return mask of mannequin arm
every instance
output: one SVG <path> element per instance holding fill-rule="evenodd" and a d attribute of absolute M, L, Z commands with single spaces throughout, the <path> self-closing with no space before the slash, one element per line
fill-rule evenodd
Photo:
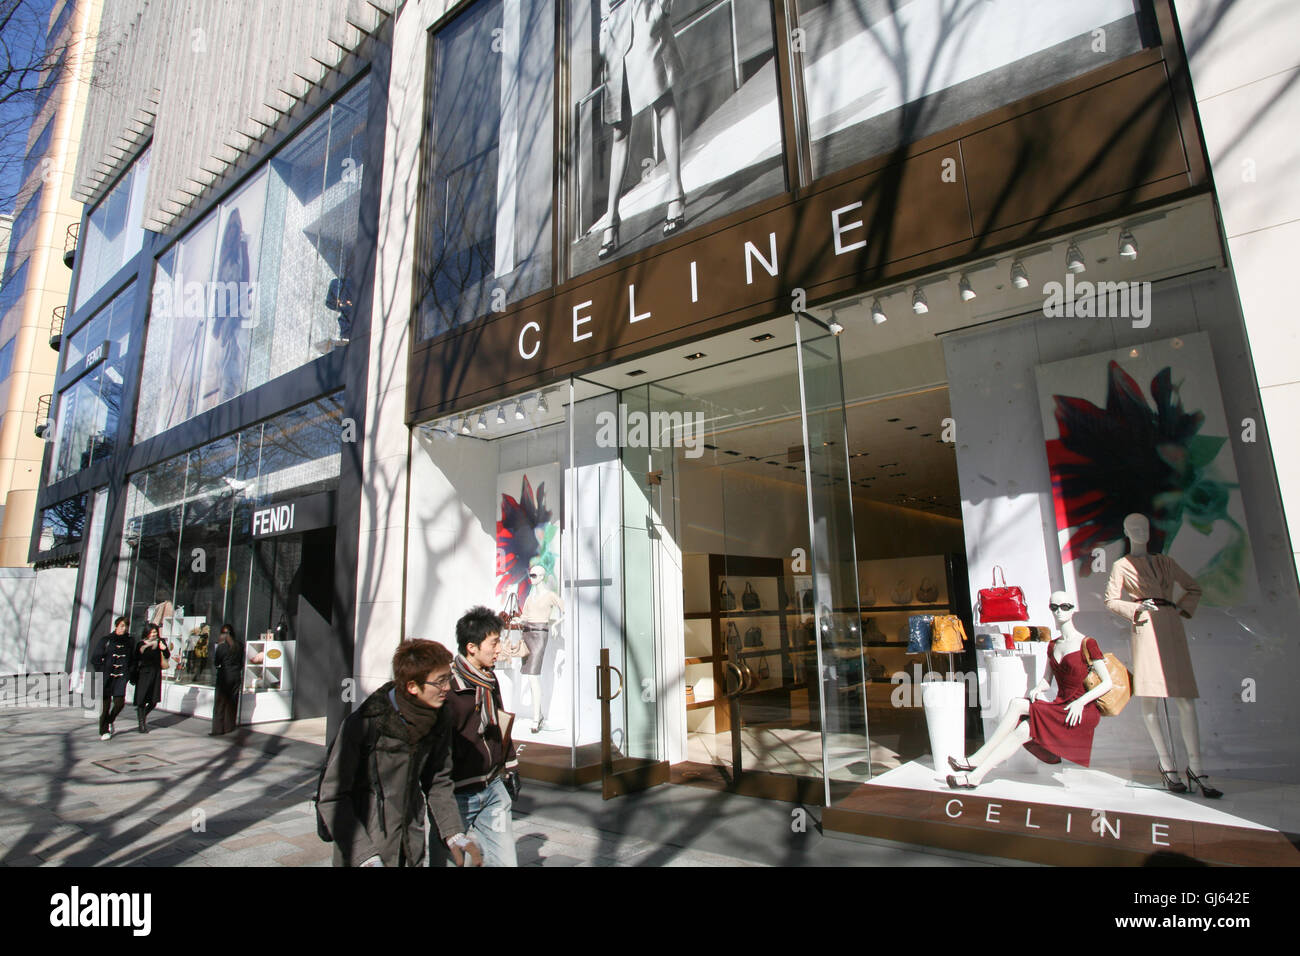
<path fill-rule="evenodd" d="M 1191 619 L 1199 603 L 1202 592 L 1196 580 L 1170 558 L 1170 568 L 1175 580 L 1186 591 L 1177 605 L 1182 616 Z"/>
<path fill-rule="evenodd" d="M 1082 713 L 1085 707 L 1106 694 L 1113 686 L 1109 673 L 1104 660 L 1095 660 L 1092 664 L 1092 669 L 1100 678 L 1100 682 L 1091 690 L 1082 695 L 1067 706 L 1066 724 L 1073 727 L 1080 722 Z"/>
<path fill-rule="evenodd" d="M 1123 600 L 1123 575 L 1118 563 L 1112 567 L 1104 595 L 1104 602 L 1107 609 L 1132 623 L 1137 623 L 1136 618 L 1138 614 L 1144 612 L 1142 605 L 1138 602 Z"/>
<path fill-rule="evenodd" d="M 1027 695 L 1027 699 L 1031 702 L 1046 693 L 1051 684 L 1051 680 L 1050 676 L 1045 676 L 1031 689 Z"/>

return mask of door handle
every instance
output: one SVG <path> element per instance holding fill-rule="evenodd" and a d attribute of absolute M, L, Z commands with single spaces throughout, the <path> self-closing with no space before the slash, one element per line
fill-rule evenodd
<path fill-rule="evenodd" d="M 611 702 L 617 698 L 622 692 L 624 688 L 624 679 L 622 674 L 617 667 L 611 664 L 609 665 L 609 669 L 619 676 L 619 690 L 607 699 Z"/>

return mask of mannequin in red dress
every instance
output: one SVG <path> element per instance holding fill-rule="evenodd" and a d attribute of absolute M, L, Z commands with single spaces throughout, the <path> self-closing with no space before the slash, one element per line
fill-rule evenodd
<path fill-rule="evenodd" d="M 1049 668 L 1046 676 L 1023 698 L 1013 700 L 997 729 L 985 745 L 963 762 L 950 757 L 949 762 L 957 774 L 947 776 L 948 787 L 955 789 L 967 789 L 976 787 L 992 769 L 1007 760 L 1021 745 L 1046 763 L 1059 763 L 1062 758 L 1086 767 L 1090 761 L 1093 734 L 1101 717 L 1100 711 L 1091 704 L 1109 691 L 1112 685 L 1100 648 L 1094 640 L 1081 634 L 1072 623 L 1075 605 L 1067 593 L 1058 591 L 1052 593 L 1049 603 L 1061 636 L 1048 647 Z M 1090 691 L 1085 692 L 1083 682 L 1088 669 L 1081 652 L 1084 640 L 1089 642 L 1088 651 L 1093 670 L 1102 681 Z M 1051 700 L 1039 699 L 1048 689 L 1054 677 L 1057 684 L 1057 696 Z"/>

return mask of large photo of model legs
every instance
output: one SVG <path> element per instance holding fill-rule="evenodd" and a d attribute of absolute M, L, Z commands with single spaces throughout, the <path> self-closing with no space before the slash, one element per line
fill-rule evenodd
<path fill-rule="evenodd" d="M 569 0 L 570 112 L 573 198 L 569 236 L 572 274 L 579 274 L 785 190 L 772 7 L 764 0 Z"/>

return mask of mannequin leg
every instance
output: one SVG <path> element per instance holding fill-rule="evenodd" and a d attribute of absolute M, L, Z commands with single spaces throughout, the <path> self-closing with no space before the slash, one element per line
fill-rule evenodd
<path fill-rule="evenodd" d="M 1011 701 L 1006 713 L 990 738 L 984 745 L 967 759 L 967 763 L 977 767 L 981 766 L 1009 735 L 1013 733 L 1019 724 L 1021 717 L 1028 713 L 1029 707 L 1029 702 L 1023 698 L 1017 698 Z"/>
<path fill-rule="evenodd" d="M 1141 697 L 1143 721 L 1157 752 L 1161 769 L 1176 772 L 1176 763 L 1171 754 L 1160 720 L 1160 702 L 1163 698 Z"/>
<path fill-rule="evenodd" d="M 534 714 L 534 726 L 540 725 L 543 719 L 542 706 L 542 684 L 540 675 L 529 675 L 528 679 Z"/>
<path fill-rule="evenodd" d="M 1016 724 L 1009 734 L 1004 736 L 990 752 L 978 762 L 976 770 L 969 774 L 968 779 L 973 784 L 979 785 L 987 774 L 1018 751 L 1030 739 L 1030 731 L 1028 721 Z"/>
<path fill-rule="evenodd" d="M 1178 710 L 1179 722 L 1181 733 L 1188 756 L 1188 768 L 1198 777 L 1203 775 L 1199 739 L 1199 725 L 1194 700 L 1187 698 L 1172 698 Z"/>

